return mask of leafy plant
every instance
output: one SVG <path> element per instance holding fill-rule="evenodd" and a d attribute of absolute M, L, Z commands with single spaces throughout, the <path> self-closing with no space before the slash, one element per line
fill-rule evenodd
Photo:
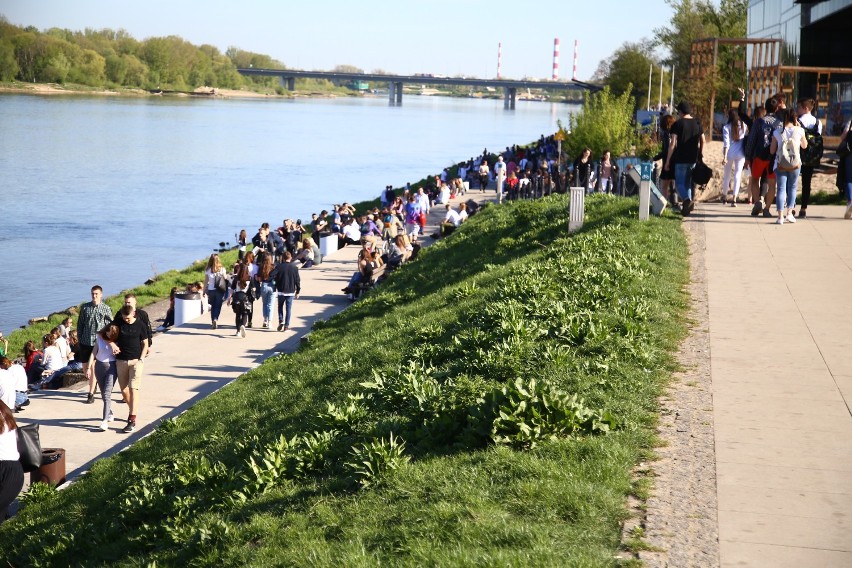
<path fill-rule="evenodd" d="M 404 454 L 405 446 L 405 441 L 391 433 L 386 440 L 382 438 L 357 445 L 352 448 L 350 461 L 346 462 L 346 466 L 362 489 L 377 485 L 388 475 L 399 469 L 408 463 L 410 458 Z"/>

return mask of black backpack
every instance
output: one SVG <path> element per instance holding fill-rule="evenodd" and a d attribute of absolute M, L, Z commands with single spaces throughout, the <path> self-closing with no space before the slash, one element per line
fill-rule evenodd
<path fill-rule="evenodd" d="M 811 128 L 804 128 L 807 144 L 807 148 L 801 150 L 801 157 L 802 165 L 809 166 L 814 166 L 819 165 L 824 153 L 824 143 L 822 135 L 818 132 L 818 122 Z"/>

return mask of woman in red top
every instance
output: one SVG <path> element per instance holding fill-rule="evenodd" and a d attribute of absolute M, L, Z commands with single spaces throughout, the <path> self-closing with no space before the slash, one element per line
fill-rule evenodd
<path fill-rule="evenodd" d="M 41 380 L 43 368 L 42 363 L 43 359 L 43 355 L 41 351 L 37 349 L 34 342 L 31 340 L 26 342 L 24 349 L 25 364 L 24 367 L 27 373 L 28 380 L 28 384 L 37 382 Z"/>

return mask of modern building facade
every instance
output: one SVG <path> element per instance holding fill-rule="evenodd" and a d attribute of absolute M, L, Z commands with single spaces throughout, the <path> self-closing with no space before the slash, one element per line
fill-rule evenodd
<path fill-rule="evenodd" d="M 780 65 L 805 67 L 852 69 L 852 0 L 749 0 L 747 21 L 748 39 L 781 39 Z M 843 121 L 852 118 L 852 74 L 831 72 L 829 80 L 828 105 L 822 110 L 829 134 L 839 128 Z M 793 97 L 818 97 L 818 77 L 816 73 L 799 72 Z M 750 69 L 753 63 L 749 60 Z"/>

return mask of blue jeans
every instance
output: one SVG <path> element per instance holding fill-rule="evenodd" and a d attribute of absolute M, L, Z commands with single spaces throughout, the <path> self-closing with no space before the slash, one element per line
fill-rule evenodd
<path fill-rule="evenodd" d="M 695 164 L 689 163 L 676 163 L 674 166 L 674 176 L 676 188 L 681 200 L 692 199 L 692 185 L 691 174 Z"/>
<path fill-rule="evenodd" d="M 20 406 L 27 402 L 29 398 L 26 392 L 18 391 L 16 393 L 15 406 Z"/>
<path fill-rule="evenodd" d="M 781 212 L 786 208 L 793 208 L 795 204 L 798 180 L 800 172 L 800 168 L 790 171 L 784 171 L 779 168 L 775 170 L 777 190 L 776 197 L 776 206 L 778 211 Z"/>
<path fill-rule="evenodd" d="M 271 319 L 273 299 L 276 293 L 275 286 L 271 283 L 263 282 L 261 285 L 262 309 L 264 322 L 267 322 Z"/>
<path fill-rule="evenodd" d="M 277 306 L 278 308 L 278 320 L 280 324 L 283 320 L 285 327 L 289 327 L 290 323 L 293 301 L 295 296 L 284 296 L 279 293 Z M 286 319 L 284 315 L 284 307 L 286 303 Z"/>
<path fill-rule="evenodd" d="M 208 301 L 211 306 L 211 320 L 216 322 L 219 318 L 224 300 L 224 292 L 222 292 L 217 289 L 208 289 L 207 291 Z"/>

